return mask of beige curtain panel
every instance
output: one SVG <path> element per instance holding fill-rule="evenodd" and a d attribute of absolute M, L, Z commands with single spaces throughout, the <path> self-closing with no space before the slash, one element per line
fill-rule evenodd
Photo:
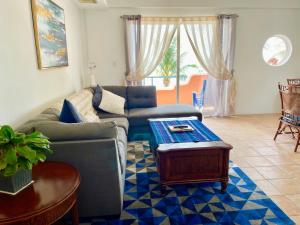
<path fill-rule="evenodd" d="M 221 47 L 221 43 L 220 24 L 217 16 L 209 16 L 207 17 L 192 17 L 182 18 L 182 23 L 183 23 L 188 37 L 191 45 L 198 60 L 202 67 L 207 71 L 209 75 L 213 76 L 216 80 L 228 80 L 232 78 L 232 74 L 225 65 Z"/>
<path fill-rule="evenodd" d="M 125 39 L 126 69 L 125 75 L 126 77 L 130 74 L 135 74 L 136 72 L 138 58 L 140 53 L 141 23 L 141 15 L 124 15 L 123 17 L 125 33 L 124 37 Z M 126 84 L 132 85 L 136 85 L 139 84 L 133 81 L 130 82 L 126 81 Z"/>
<path fill-rule="evenodd" d="M 131 21 L 126 21 L 125 24 L 126 34 L 130 33 L 130 30 L 135 32 L 137 34 L 129 34 L 134 37 L 139 37 L 140 41 L 139 47 L 135 47 L 134 44 L 137 45 L 137 43 L 130 41 L 130 38 L 128 36 L 126 41 L 127 45 L 126 47 L 127 51 L 127 57 L 133 57 L 131 61 L 127 66 L 128 70 L 126 74 L 126 79 L 132 84 L 138 83 L 151 74 L 156 68 L 159 64 L 170 45 L 176 31 L 178 27 L 178 23 L 179 19 L 171 17 L 141 17 L 140 28 L 132 29 L 131 24 L 130 26 Z M 137 50 L 138 52 L 133 51 L 133 50 Z M 134 52 L 134 57 L 132 54 Z"/>
<path fill-rule="evenodd" d="M 205 96 L 205 110 L 203 114 L 213 116 L 226 116 L 234 113 L 235 109 L 236 83 L 233 74 L 233 69 L 235 45 L 235 31 L 236 15 L 221 15 L 217 16 L 212 16 L 190 17 L 182 18 L 182 22 L 184 25 L 189 41 L 199 62 L 209 75 L 207 82 L 207 88 Z"/>

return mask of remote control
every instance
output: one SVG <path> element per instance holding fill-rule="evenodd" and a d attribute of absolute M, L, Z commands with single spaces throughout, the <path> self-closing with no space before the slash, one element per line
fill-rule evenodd
<path fill-rule="evenodd" d="M 182 129 L 187 128 L 189 127 L 186 125 L 177 125 L 173 127 L 176 128 Z"/>

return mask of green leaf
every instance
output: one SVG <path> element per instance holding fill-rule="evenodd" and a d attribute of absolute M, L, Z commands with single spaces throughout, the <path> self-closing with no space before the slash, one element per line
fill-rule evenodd
<path fill-rule="evenodd" d="M 25 135 L 23 134 L 19 134 L 15 136 L 11 139 L 11 143 L 14 144 L 19 144 L 23 143 L 25 139 Z"/>
<path fill-rule="evenodd" d="M 8 138 L 4 137 L 0 137 L 0 145 L 6 144 L 10 142 L 10 140 Z"/>
<path fill-rule="evenodd" d="M 26 169 L 31 170 L 32 168 L 32 163 L 30 161 L 23 157 L 19 157 L 18 160 L 19 167 L 22 169 Z"/>
<path fill-rule="evenodd" d="M 11 176 L 13 175 L 17 172 L 18 166 L 17 168 L 17 164 L 13 164 L 15 165 L 7 165 L 7 166 L 4 171 L 3 174 L 3 175 L 9 177 L 7 176 Z"/>
<path fill-rule="evenodd" d="M 38 153 L 37 152 L 36 157 L 39 161 L 44 162 L 46 159 L 46 155 L 42 153 Z"/>
<path fill-rule="evenodd" d="M 27 135 L 26 137 L 30 138 L 45 139 L 49 139 L 41 133 L 39 132 L 34 132 L 32 133 Z"/>
<path fill-rule="evenodd" d="M 1 127 L 1 136 L 5 137 L 3 138 L 11 139 L 14 135 L 15 134 L 13 130 L 10 126 L 6 125 L 5 125 Z"/>
<path fill-rule="evenodd" d="M 0 163 L 0 170 L 2 170 L 6 168 L 7 164 L 5 161 L 1 160 Z"/>
<path fill-rule="evenodd" d="M 6 164 L 10 164 L 12 165 L 16 163 L 17 163 L 17 159 L 16 150 L 11 148 L 9 149 L 7 149 L 4 153 L 4 161 L 8 163 Z"/>
<path fill-rule="evenodd" d="M 53 152 L 50 150 L 50 145 L 48 144 L 37 144 L 39 145 L 35 144 L 31 144 L 27 146 L 31 147 L 30 148 L 36 151 L 40 151 L 45 153 L 49 152 L 49 153 Z"/>
<path fill-rule="evenodd" d="M 24 141 L 26 145 L 27 144 L 31 144 L 29 143 L 38 144 L 48 144 L 50 143 L 48 139 L 38 138 L 26 137 Z"/>
<path fill-rule="evenodd" d="M 40 154 L 44 154 L 44 155 L 48 154 L 52 154 L 53 152 L 50 148 L 44 149 L 46 148 L 41 149 L 43 148 L 32 148 L 36 151 L 37 155 L 39 153 Z"/>
<path fill-rule="evenodd" d="M 18 153 L 25 158 L 31 161 L 33 161 L 34 160 L 36 156 L 36 152 L 27 146 L 22 146 L 24 147 L 18 147 L 17 150 Z"/>

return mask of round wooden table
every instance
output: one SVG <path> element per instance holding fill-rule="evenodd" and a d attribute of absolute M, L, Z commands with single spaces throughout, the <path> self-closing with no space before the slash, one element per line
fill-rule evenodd
<path fill-rule="evenodd" d="M 14 196 L 4 194 L 0 194 L 0 224 L 31 225 L 48 225 L 56 222 L 68 212 L 70 211 L 72 215 L 72 221 L 74 225 L 78 225 L 79 221 L 77 205 L 77 192 L 80 182 L 80 175 L 74 167 L 63 163 L 53 162 L 45 162 L 33 167 L 33 177 L 34 183 L 16 195 Z"/>

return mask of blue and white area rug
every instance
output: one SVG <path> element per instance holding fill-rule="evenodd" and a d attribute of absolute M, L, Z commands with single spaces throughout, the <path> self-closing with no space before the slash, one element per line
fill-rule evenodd
<path fill-rule="evenodd" d="M 148 142 L 130 142 L 128 148 L 126 178 L 124 201 L 124 209 L 119 220 L 105 220 L 98 218 L 84 219 L 81 224 L 88 225 L 117 224 L 127 225 L 131 224 L 146 225 L 160 225 L 175 224 L 182 225 L 205 224 L 209 225 L 222 224 L 234 224 L 247 225 L 249 224 L 262 225 L 272 224 L 281 225 L 295 224 L 266 194 L 257 187 L 253 181 L 246 176 L 240 168 L 232 164 L 230 170 L 230 181 L 226 193 L 221 193 L 220 188 L 220 183 L 209 183 L 182 185 L 168 187 L 165 196 L 161 195 L 159 183 L 159 176 L 153 156 L 149 149 Z"/>

